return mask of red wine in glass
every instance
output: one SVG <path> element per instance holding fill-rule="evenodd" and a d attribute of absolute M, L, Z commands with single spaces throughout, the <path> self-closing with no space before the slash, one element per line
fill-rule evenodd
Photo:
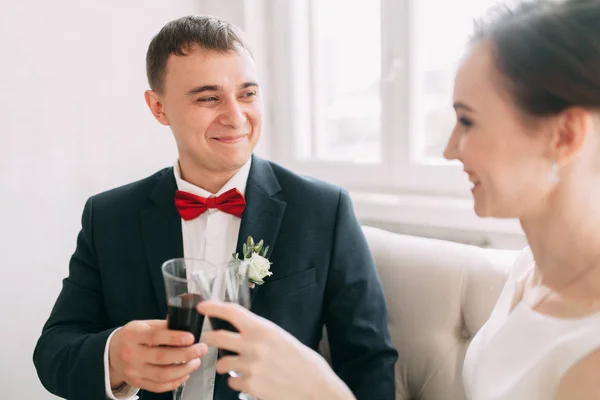
<path fill-rule="evenodd" d="M 197 312 L 196 306 L 203 300 L 211 297 L 211 289 L 215 280 L 219 275 L 219 267 L 205 260 L 188 258 L 176 258 L 165 261 L 161 267 L 165 288 L 167 307 L 167 329 L 190 332 L 193 336 L 196 344 L 200 341 L 205 316 Z M 182 400 L 186 383 L 173 390 L 173 400 Z"/>
<path fill-rule="evenodd" d="M 204 299 L 199 294 L 185 293 L 173 298 L 168 301 L 167 327 L 171 330 L 176 330 L 189 332 L 194 335 L 195 343 L 199 342 L 202 331 L 203 322 L 205 317 L 197 311 L 196 306 Z"/>

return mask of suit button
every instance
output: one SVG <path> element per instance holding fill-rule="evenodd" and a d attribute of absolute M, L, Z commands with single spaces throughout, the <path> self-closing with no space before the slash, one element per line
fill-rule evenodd
<path fill-rule="evenodd" d="M 216 386 L 215 385 L 215 379 L 213 378 L 212 377 L 209 381 L 209 385 L 212 387 Z"/>

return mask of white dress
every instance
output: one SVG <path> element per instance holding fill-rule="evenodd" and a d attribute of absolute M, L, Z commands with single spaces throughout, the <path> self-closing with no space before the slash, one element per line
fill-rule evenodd
<path fill-rule="evenodd" d="M 587 355 L 600 348 L 600 312 L 582 318 L 564 319 L 548 316 L 537 312 L 521 301 L 510 311 L 517 288 L 517 280 L 533 266 L 533 256 L 528 246 L 517 259 L 508 280 L 490 317 L 473 339 L 466 353 L 463 371 L 463 380 L 468 400 L 546 400 L 555 398 L 559 382 L 568 369 Z"/>

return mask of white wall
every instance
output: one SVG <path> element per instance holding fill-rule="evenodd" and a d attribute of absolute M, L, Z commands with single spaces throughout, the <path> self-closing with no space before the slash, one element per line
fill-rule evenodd
<path fill-rule="evenodd" d="M 39 382 L 32 363 L 32 352 L 43 323 L 47 317 L 68 271 L 68 260 L 74 249 L 82 208 L 86 198 L 95 193 L 148 175 L 174 161 L 176 153 L 169 130 L 155 122 L 143 101 L 143 92 L 147 87 L 145 76 L 145 53 L 152 36 L 168 21 L 187 14 L 201 12 L 199 0 L 51 0 L 0 0 L 0 258 L 2 265 L 0 281 L 0 302 L 2 309 L 0 336 L 0 397 L 4 399 L 52 399 Z"/>

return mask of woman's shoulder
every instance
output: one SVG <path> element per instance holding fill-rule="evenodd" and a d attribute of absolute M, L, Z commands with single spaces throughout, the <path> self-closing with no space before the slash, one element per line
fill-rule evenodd
<path fill-rule="evenodd" d="M 530 247 L 526 246 L 517 256 L 510 270 L 509 275 L 509 280 L 516 281 L 520 279 L 532 269 L 534 265 L 534 259 L 533 254 Z"/>
<path fill-rule="evenodd" d="M 517 297 L 523 282 L 528 274 L 534 266 L 533 255 L 528 245 L 516 256 L 511 266 L 507 271 L 508 275 L 503 288 L 496 304 L 496 308 L 509 310 L 513 308 Z"/>
<path fill-rule="evenodd" d="M 598 379 L 598 371 L 600 371 L 600 346 L 575 363 L 565 374 L 562 378 L 558 387 L 556 400 L 569 400 L 574 399 L 583 400 L 600 399 L 600 379 Z"/>

